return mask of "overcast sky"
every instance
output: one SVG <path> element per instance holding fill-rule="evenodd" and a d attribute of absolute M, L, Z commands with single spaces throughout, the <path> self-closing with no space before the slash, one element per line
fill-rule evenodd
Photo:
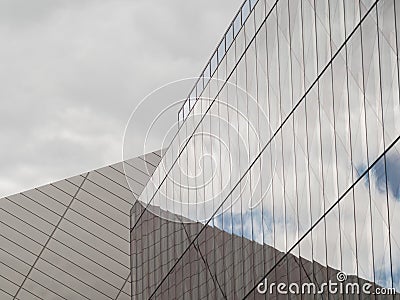
<path fill-rule="evenodd" d="M 0 0 L 0 99 L 1 103 L 0 114 L 0 197 L 8 195 L 122 160 L 122 140 L 124 129 L 131 112 L 139 101 L 150 92 L 168 82 L 188 77 L 198 76 L 242 2 L 241 0 L 169 0 L 34 0 Z M 188 94 L 189 90 L 182 90 L 183 97 Z M 139 129 L 136 135 L 140 136 L 144 133 Z"/>

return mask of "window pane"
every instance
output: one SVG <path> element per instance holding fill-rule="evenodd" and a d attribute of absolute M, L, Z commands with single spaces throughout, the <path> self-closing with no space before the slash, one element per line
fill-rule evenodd
<path fill-rule="evenodd" d="M 242 23 L 244 23 L 248 16 L 250 12 L 250 0 L 249 0 L 243 5 L 242 10 Z"/>
<path fill-rule="evenodd" d="M 229 48 L 232 42 L 234 37 L 233 34 L 234 36 L 233 29 L 233 25 L 231 25 L 226 34 L 226 49 L 230 49 Z"/>
<path fill-rule="evenodd" d="M 236 37 L 236 36 L 240 30 L 241 28 L 242 23 L 241 18 L 241 12 L 239 12 L 235 19 L 233 23 L 234 37 Z"/>
<path fill-rule="evenodd" d="M 225 39 L 223 39 L 218 47 L 218 62 L 219 64 L 222 60 L 225 54 Z"/>
<path fill-rule="evenodd" d="M 211 77 L 215 71 L 217 67 L 218 62 L 217 59 L 217 52 L 215 52 L 211 59 L 210 64 L 210 69 L 211 67 L 210 73 L 211 71 Z"/>

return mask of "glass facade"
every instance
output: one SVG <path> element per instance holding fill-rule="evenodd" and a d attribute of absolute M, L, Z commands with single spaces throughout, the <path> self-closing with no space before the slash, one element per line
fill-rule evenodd
<path fill-rule="evenodd" d="M 131 239 L 132 267 L 136 280 L 132 281 L 132 295 L 138 299 L 181 298 L 195 299 L 216 298 L 261 298 L 260 288 L 266 281 L 289 286 L 293 283 L 311 284 L 323 289 L 330 280 L 339 279 L 339 272 L 347 278 L 343 283 L 370 283 L 375 294 L 400 291 L 400 230 L 396 218 L 400 213 L 400 115 L 398 62 L 400 5 L 396 0 L 367 1 L 313 0 L 260 0 L 245 2 L 227 31 L 179 114 L 179 130 L 139 198 L 141 205 L 131 212 Z M 325 288 L 323 294 L 338 298 L 334 291 Z M 276 289 L 271 295 L 293 298 L 290 294 L 280 295 Z M 398 296 L 374 296 L 392 299 Z"/>
<path fill-rule="evenodd" d="M 400 299 L 400 230 L 396 217 L 400 215 L 400 108 L 399 83 L 400 3 L 395 0 L 246 0 L 240 8 L 178 114 L 179 129 L 167 150 L 152 153 L 2 199 L 0 203 L 0 299 L 265 299 Z"/>

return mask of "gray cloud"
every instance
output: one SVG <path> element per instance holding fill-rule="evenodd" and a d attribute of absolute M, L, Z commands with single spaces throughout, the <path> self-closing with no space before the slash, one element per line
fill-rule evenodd
<path fill-rule="evenodd" d="M 205 64 L 242 1 L 177 1 L 76 0 L 72 1 L 48 0 L 2 0 L 0 4 L 0 80 L 1 84 L 0 95 L 1 104 L 0 115 L 1 140 L 0 145 L 0 197 L 121 160 L 123 130 L 131 112 L 138 102 L 151 91 L 161 85 L 174 80 L 198 75 Z M 190 91 L 182 89 L 182 98 Z M 142 131 L 138 129 L 137 135 L 141 138 Z"/>

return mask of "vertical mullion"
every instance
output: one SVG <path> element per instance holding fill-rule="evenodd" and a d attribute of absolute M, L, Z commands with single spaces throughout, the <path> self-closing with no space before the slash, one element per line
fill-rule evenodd
<path fill-rule="evenodd" d="M 380 91 L 380 98 L 381 104 L 380 106 L 381 110 L 380 114 L 381 114 L 382 125 L 383 143 L 383 148 L 386 152 L 385 133 L 384 110 L 383 100 L 382 81 L 382 67 L 381 56 L 382 54 L 380 42 L 380 38 L 382 34 L 379 27 L 379 18 L 378 7 L 378 2 L 375 6 L 376 14 L 377 43 L 378 57 L 379 79 L 380 85 L 379 83 Z M 390 216 L 389 205 L 389 194 L 387 178 L 387 165 L 386 154 L 383 157 L 384 162 L 383 166 L 384 166 L 385 181 L 386 197 L 386 207 L 387 219 L 388 241 L 389 252 L 390 274 L 390 283 L 393 288 L 393 284 L 392 277 L 393 279 L 392 258 L 391 249 L 390 228 L 390 224 L 389 220 Z M 381 4 L 386 0 L 380 0 L 379 4 Z M 384 247 L 384 253 L 385 251 L 386 244 Z"/>

